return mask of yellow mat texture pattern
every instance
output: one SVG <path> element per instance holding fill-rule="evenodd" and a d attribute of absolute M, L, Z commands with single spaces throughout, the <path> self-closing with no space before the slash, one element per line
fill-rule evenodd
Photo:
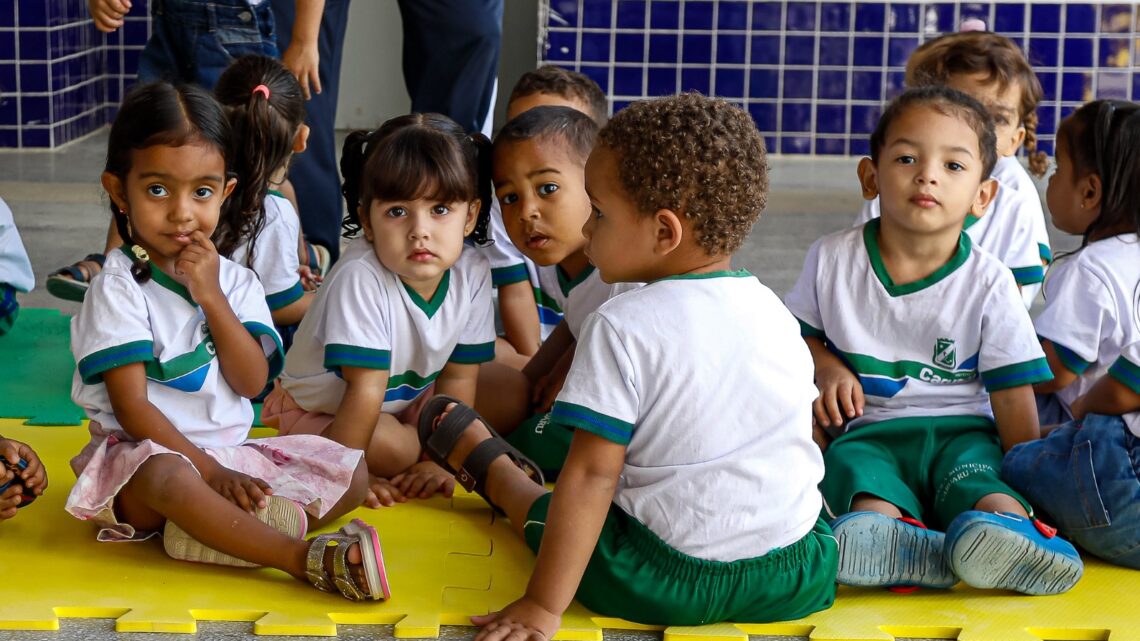
<path fill-rule="evenodd" d="M 393 594 L 388 602 L 361 604 L 320 592 L 275 570 L 240 570 L 173 561 L 166 557 L 157 539 L 142 543 L 97 544 L 91 527 L 68 516 L 62 508 L 74 478 L 66 462 L 87 441 L 84 427 L 29 427 L 16 420 L 0 419 L 0 434 L 31 443 L 45 460 L 51 480 L 48 493 L 0 528 L 0 568 L 7 580 L 0 590 L 0 629 L 56 630 L 60 617 L 115 618 L 117 631 L 194 633 L 197 621 L 252 621 L 256 634 L 335 636 L 337 623 L 394 624 L 396 637 L 437 637 L 440 625 L 469 625 L 468 617 L 499 608 L 521 595 L 534 560 L 531 553 L 477 496 L 462 494 L 451 500 L 440 498 L 379 510 L 359 509 L 354 514 L 379 528 Z M 1140 609 L 1134 604 L 1140 592 L 1140 573 L 1113 567 L 1090 561 L 1085 577 L 1071 593 L 1056 597 L 1024 597 L 964 588 L 899 595 L 880 590 L 842 590 L 834 608 L 799 621 L 773 624 L 735 624 L 663 629 L 666 641 L 745 640 L 747 634 L 805 636 L 819 640 L 891 639 L 895 637 L 948 638 L 969 641 L 1099 640 L 1140 641 Z M 601 641 L 603 629 L 660 629 L 599 617 L 575 604 L 563 619 L 563 628 L 554 639 Z"/>

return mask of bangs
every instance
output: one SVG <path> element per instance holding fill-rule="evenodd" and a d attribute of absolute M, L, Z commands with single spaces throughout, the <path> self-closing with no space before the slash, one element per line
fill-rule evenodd
<path fill-rule="evenodd" d="M 457 202 L 471 202 L 477 198 L 477 171 L 451 138 L 441 132 L 419 127 L 410 127 L 397 133 L 369 158 L 363 175 L 367 176 L 362 195 L 363 202 L 379 199 L 386 201 L 428 199 L 446 203 Z"/>

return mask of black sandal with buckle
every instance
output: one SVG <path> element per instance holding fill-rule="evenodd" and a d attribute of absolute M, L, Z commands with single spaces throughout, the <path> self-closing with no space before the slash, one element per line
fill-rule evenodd
<path fill-rule="evenodd" d="M 442 394 L 429 399 L 421 411 L 418 424 L 418 434 L 422 448 L 432 460 L 454 475 L 458 483 L 466 489 L 479 495 L 499 514 L 506 514 L 488 498 L 485 486 L 487 470 L 493 461 L 504 454 L 540 486 L 544 483 L 542 472 L 536 464 L 508 443 L 473 409 L 457 399 Z M 449 464 L 447 458 L 466 429 L 476 420 L 480 421 L 490 433 L 490 437 L 477 445 L 468 455 L 457 471 Z M 451 402 L 457 404 L 441 421 L 440 416 Z"/>

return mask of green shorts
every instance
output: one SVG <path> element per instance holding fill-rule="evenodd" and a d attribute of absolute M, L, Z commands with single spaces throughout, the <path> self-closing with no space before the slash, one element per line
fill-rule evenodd
<path fill-rule="evenodd" d="M 825 475 L 820 487 L 828 509 L 836 516 L 850 511 L 853 498 L 859 494 L 869 494 L 890 502 L 906 514 L 922 521 L 933 528 L 942 530 L 959 514 L 972 509 L 982 497 L 994 493 L 1010 495 L 1021 503 L 1031 515 L 1031 509 L 1025 499 L 999 479 L 1003 454 L 993 422 L 980 416 L 899 418 L 860 426 L 836 439 L 824 453 Z"/>
<path fill-rule="evenodd" d="M 649 624 L 662 625 L 697 625 L 727 621 L 756 623 L 796 619 L 829 607 L 834 600 L 838 557 L 837 542 L 827 525 L 819 519 L 812 531 L 792 545 L 772 551 L 761 557 L 728 562 L 707 561 L 676 551 L 616 505 L 612 504 L 576 595 L 581 603 L 598 614 Z M 537 499 L 528 514 L 525 532 L 527 544 L 537 553 L 544 531 L 551 493 Z"/>
<path fill-rule="evenodd" d="M 547 481 L 554 482 L 565 463 L 573 436 L 573 429 L 552 421 L 548 412 L 535 415 L 521 423 L 517 428 L 505 436 L 505 440 L 535 462 L 543 472 Z"/>

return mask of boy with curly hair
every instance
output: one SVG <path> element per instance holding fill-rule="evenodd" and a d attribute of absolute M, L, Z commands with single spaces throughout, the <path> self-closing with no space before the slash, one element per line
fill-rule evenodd
<path fill-rule="evenodd" d="M 552 421 L 575 430 L 569 454 L 553 494 L 537 483 L 532 463 L 511 449 L 474 411 L 446 397 L 435 397 L 421 413 L 420 435 L 426 452 L 505 514 L 539 557 L 525 595 L 499 612 L 473 619 L 483 628 L 476 639 L 551 639 L 573 597 L 600 614 L 658 625 L 694 625 L 723 621 L 758 622 L 799 618 L 829 606 L 834 598 L 838 551 L 833 535 L 819 517 L 822 458 L 811 440 L 812 362 L 794 319 L 774 294 L 747 271 L 732 271 L 731 260 L 765 205 L 768 181 L 764 142 L 747 114 L 722 100 L 686 94 L 635 103 L 617 114 L 603 131 L 586 164 L 585 179 L 593 211 L 584 228 L 589 256 L 606 282 L 647 282 L 644 286 L 606 301 L 586 320 L 571 370 L 552 411 Z"/>

